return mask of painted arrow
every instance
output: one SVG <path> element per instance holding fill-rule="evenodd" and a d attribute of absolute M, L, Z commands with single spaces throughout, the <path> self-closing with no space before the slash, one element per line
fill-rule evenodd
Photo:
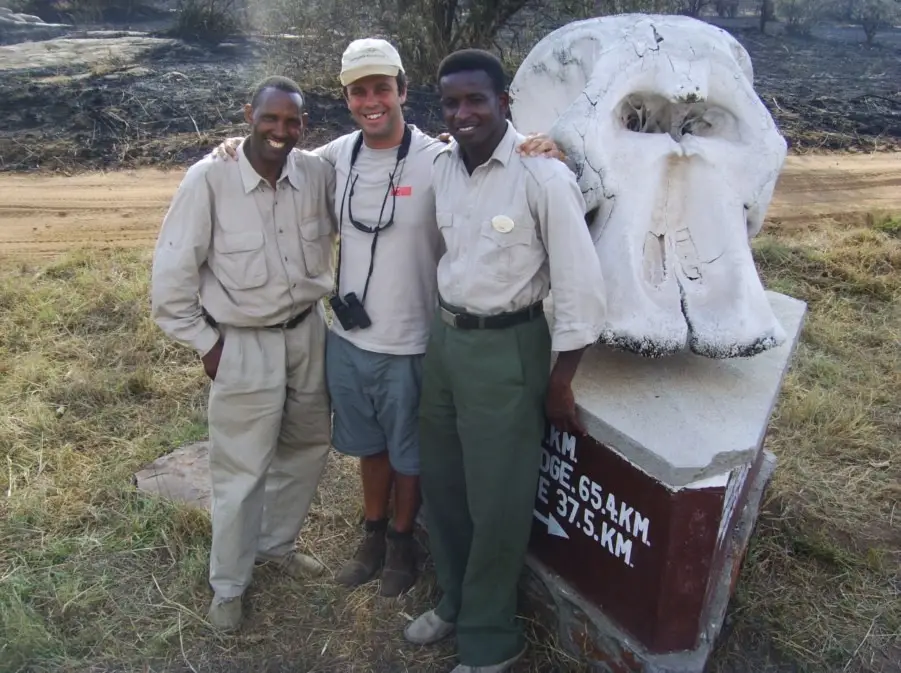
<path fill-rule="evenodd" d="M 569 537 L 565 530 L 561 526 L 551 513 L 546 516 L 533 509 L 534 517 L 546 525 L 548 534 L 562 538 L 569 539 Z"/>

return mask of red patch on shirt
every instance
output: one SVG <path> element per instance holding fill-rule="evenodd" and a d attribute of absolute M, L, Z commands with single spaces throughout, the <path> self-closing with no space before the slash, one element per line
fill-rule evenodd
<path fill-rule="evenodd" d="M 412 193 L 412 186 L 399 186 L 394 189 L 393 196 L 410 196 Z"/>

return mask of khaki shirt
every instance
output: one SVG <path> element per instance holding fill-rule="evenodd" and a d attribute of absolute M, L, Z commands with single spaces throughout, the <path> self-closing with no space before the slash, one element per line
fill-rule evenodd
<path fill-rule="evenodd" d="M 243 143 L 237 150 L 238 161 L 204 158 L 187 170 L 164 219 L 155 251 L 152 272 L 152 316 L 161 329 L 173 339 L 205 355 L 217 342 L 219 333 L 204 320 L 202 306 L 217 323 L 242 327 L 264 327 L 291 319 L 330 292 L 333 285 L 332 247 L 336 232 L 334 212 L 334 169 L 327 161 L 308 152 L 300 152 L 294 161 L 288 161 L 274 189 L 256 173 L 243 151 Z"/>
<path fill-rule="evenodd" d="M 551 344 L 554 351 L 575 350 L 596 342 L 602 330 L 605 316 L 603 280 L 597 254 L 584 218 L 586 206 L 573 174 L 562 162 L 542 157 L 524 157 L 514 150 L 524 139 L 508 121 L 508 130 L 489 160 L 469 174 L 455 142 L 444 148 L 435 159 L 432 178 L 436 199 L 437 221 L 448 250 L 438 265 L 438 291 L 444 302 L 481 316 L 520 310 L 546 297 L 553 286 L 554 325 Z"/>

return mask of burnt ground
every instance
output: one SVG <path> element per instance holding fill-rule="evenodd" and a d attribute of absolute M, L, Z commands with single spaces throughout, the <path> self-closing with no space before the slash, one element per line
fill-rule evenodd
<path fill-rule="evenodd" d="M 294 63 L 291 71 L 283 57 L 274 56 L 274 43 L 256 39 L 244 39 L 213 48 L 193 46 L 177 41 L 163 42 L 132 61 L 111 57 L 89 65 L 23 63 L 16 67 L 4 66 L 5 53 L 0 50 L 0 171 L 62 171 L 154 165 L 185 165 L 202 156 L 225 136 L 242 134 L 242 106 L 253 83 L 270 70 L 299 72 L 301 81 L 310 74 L 311 63 Z M 876 46 L 865 46 L 860 29 L 836 27 L 811 38 L 763 35 L 751 27 L 731 30 L 747 48 L 753 60 L 757 90 L 796 153 L 827 151 L 867 152 L 893 150 L 901 148 L 901 31 L 881 35 Z M 307 87 L 311 126 L 304 144 L 309 147 L 354 128 L 336 87 Z M 429 133 L 442 130 L 433 87 L 411 87 L 407 108 L 407 119 Z M 339 64 L 320 61 L 315 66 L 335 74 Z M 328 83 L 328 74 L 318 78 Z"/>
<path fill-rule="evenodd" d="M 263 64 L 271 60 L 271 44 L 249 38 L 208 49 L 183 43 L 160 44 L 133 62 L 101 62 L 87 68 L 83 65 L 0 70 L 0 171 L 52 170 L 65 172 L 101 168 L 183 165 L 200 158 L 225 137 L 244 133 L 242 108 L 255 82 L 267 73 Z M 303 145 L 315 146 L 355 128 L 338 89 L 305 88 L 310 123 Z M 433 90 L 427 87 L 410 88 L 406 110 L 407 120 L 428 132 L 440 132 Z"/>

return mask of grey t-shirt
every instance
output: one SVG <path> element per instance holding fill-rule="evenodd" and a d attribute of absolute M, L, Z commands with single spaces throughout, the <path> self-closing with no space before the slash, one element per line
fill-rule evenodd
<path fill-rule="evenodd" d="M 411 145 L 406 159 L 399 164 L 395 178 L 397 193 L 393 225 L 379 232 L 372 273 L 364 306 L 372 322 L 369 328 L 346 331 L 334 320 L 331 328 L 359 348 L 380 353 L 406 355 L 424 353 L 437 302 L 437 264 L 445 248 L 436 223 L 435 201 L 431 177 L 434 157 L 446 145 L 413 127 Z M 349 217 L 350 185 L 348 179 L 353 183 L 352 211 L 356 221 L 369 227 L 377 226 L 383 199 L 385 204 L 381 219 L 382 227 L 391 219 L 392 195 L 385 199 L 389 186 L 389 176 L 395 166 L 397 148 L 378 150 L 369 148 L 363 143 L 352 172 L 349 177 L 351 153 L 359 131 L 341 137 L 314 151 L 336 167 L 335 208 L 344 211 L 339 213 L 341 244 L 340 293 L 354 292 L 362 300 L 371 258 L 373 234 L 361 231 L 352 225 Z"/>

